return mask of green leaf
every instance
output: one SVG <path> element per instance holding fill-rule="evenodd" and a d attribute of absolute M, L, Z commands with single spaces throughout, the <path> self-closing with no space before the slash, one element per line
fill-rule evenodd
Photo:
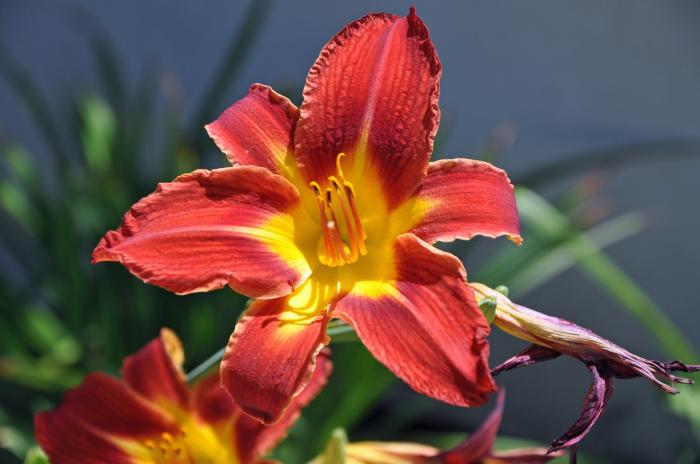
<path fill-rule="evenodd" d="M 594 243 L 571 224 L 568 218 L 542 197 L 527 189 L 519 189 L 517 198 L 522 222 L 542 236 L 556 240 L 563 233 L 571 234 L 572 251 L 581 269 L 596 283 L 602 288 L 626 311 L 644 325 L 655 340 L 672 358 L 692 360 L 697 358 L 696 350 L 672 321 L 630 277 L 602 252 L 601 248 Z"/>
<path fill-rule="evenodd" d="M 17 179 L 23 186 L 29 186 L 37 182 L 35 166 L 30 153 L 21 145 L 13 143 L 9 143 L 3 147 L 4 161 L 13 177 Z"/>
<path fill-rule="evenodd" d="M 16 185 L 12 183 L 4 181 L 0 181 L 0 205 L 11 217 L 28 230 L 32 230 L 36 221 L 36 215 L 30 202 L 24 191 Z"/>
<path fill-rule="evenodd" d="M 346 446 L 348 442 L 347 434 L 344 429 L 338 428 L 333 431 L 330 439 L 323 453 L 315 459 L 308 464 L 346 464 Z"/>
<path fill-rule="evenodd" d="M 492 324 L 496 314 L 497 305 L 497 301 L 493 296 L 488 296 L 482 300 L 478 303 L 480 308 L 489 324 Z"/>
<path fill-rule="evenodd" d="M 582 254 L 598 253 L 598 251 L 620 242 L 643 231 L 646 226 L 646 218 L 641 213 L 631 212 L 609 220 L 581 233 L 595 247 L 586 247 L 582 250 L 578 234 L 564 233 L 560 239 L 552 246 L 543 251 L 513 272 L 508 281 L 513 292 L 520 295 L 525 294 L 543 285 L 558 275 L 575 266 Z"/>
<path fill-rule="evenodd" d="M 103 99 L 93 95 L 89 95 L 84 97 L 79 106 L 79 112 L 81 120 L 81 141 L 86 160 L 86 164 L 91 172 L 100 175 L 105 174 L 109 169 L 111 162 L 111 152 L 115 136 L 116 120 L 113 110 Z"/>
<path fill-rule="evenodd" d="M 37 447 L 33 447 L 29 449 L 24 461 L 24 464 L 49 464 L 49 460 L 48 458 L 41 448 Z"/>
<path fill-rule="evenodd" d="M 49 357 L 54 361 L 60 364 L 68 365 L 77 362 L 82 354 L 81 347 L 77 340 L 70 335 L 62 322 L 53 313 L 46 309 L 36 308 L 27 308 L 23 312 L 22 330 L 26 339 L 32 348 L 40 354 Z"/>
<path fill-rule="evenodd" d="M 529 190 L 519 189 L 518 198 L 521 220 L 531 229 L 541 236 L 555 240 L 563 234 L 569 234 L 570 238 L 566 241 L 567 251 L 571 254 L 582 271 L 607 293 L 620 307 L 642 324 L 669 357 L 691 363 L 699 359 L 698 351 L 662 309 L 647 295 L 645 291 L 602 251 L 601 243 L 616 236 L 609 230 L 604 233 L 598 232 L 598 243 L 587 235 L 576 229 L 564 215 L 542 197 Z M 691 421 L 697 435 L 700 436 L 700 392 L 696 389 L 682 388 L 684 394 L 666 397 L 675 413 Z M 698 381 L 700 376 L 692 373 L 689 377 Z M 563 267 L 561 263 L 551 267 Z M 634 223 L 627 231 L 634 229 Z"/>

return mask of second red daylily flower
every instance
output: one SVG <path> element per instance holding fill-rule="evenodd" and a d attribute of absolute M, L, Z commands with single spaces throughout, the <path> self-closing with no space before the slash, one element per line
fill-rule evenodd
<path fill-rule="evenodd" d="M 230 107 L 206 129 L 235 167 L 191 172 L 157 188 L 156 192 L 136 203 L 124 218 L 120 228 L 106 234 L 93 253 L 93 261 L 119 261 L 142 280 L 181 294 L 217 289 L 226 286 L 257 300 L 249 307 L 231 337 L 221 367 L 222 384 L 246 412 L 270 424 L 279 418 L 313 371 L 316 354 L 328 341 L 325 328 L 332 317 L 348 322 L 375 357 L 417 391 L 457 406 L 482 404 L 495 387 L 487 362 L 489 326 L 479 309 L 460 260 L 433 247 L 431 243 L 484 235 L 521 241 L 513 188 L 505 172 L 487 163 L 462 158 L 428 163 L 439 121 L 438 95 L 441 66 L 425 26 L 412 9 L 407 17 L 373 13 L 344 27 L 323 49 L 307 78 L 301 110 L 267 86 L 253 85 L 247 96 Z"/>
<path fill-rule="evenodd" d="M 220 385 L 218 372 L 208 375 L 188 387 L 182 369 L 184 355 L 180 341 L 172 331 L 163 328 L 160 336 L 124 360 L 121 380 L 102 373 L 89 374 L 81 385 L 67 393 L 62 404 L 54 410 L 37 414 L 35 421 L 35 437 L 53 464 L 134 463 L 178 463 L 245 464 L 269 462 L 262 459 L 287 433 L 299 416 L 302 407 L 312 400 L 325 384 L 332 367 L 326 352 L 319 356 L 319 366 L 304 390 L 297 396 L 280 421 L 272 426 L 266 426 L 243 413 Z"/>

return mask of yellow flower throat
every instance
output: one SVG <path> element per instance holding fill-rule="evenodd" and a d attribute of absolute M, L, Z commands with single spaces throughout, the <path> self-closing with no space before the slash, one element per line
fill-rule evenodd
<path fill-rule="evenodd" d="M 347 181 L 343 174 L 341 163 L 344 153 L 339 153 L 336 159 L 336 175 L 328 177 L 329 187 L 322 189 L 318 182 L 312 180 L 309 184 L 314 193 L 319 210 L 321 222 L 322 234 L 317 244 L 317 254 L 320 262 L 331 267 L 335 267 L 356 262 L 360 257 L 368 254 L 365 242 L 367 236 L 363 228 L 356 204 L 354 187 L 351 182 Z M 339 222 L 336 211 L 341 218 L 343 222 Z"/>

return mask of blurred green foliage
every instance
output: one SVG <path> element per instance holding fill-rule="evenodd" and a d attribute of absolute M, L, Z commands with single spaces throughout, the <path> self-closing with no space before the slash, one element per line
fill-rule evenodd
<path fill-rule="evenodd" d="M 91 266 L 90 253 L 103 233 L 114 226 L 133 202 L 154 190 L 156 183 L 201 166 L 223 163 L 223 158 L 208 158 L 216 150 L 201 127 L 225 107 L 225 96 L 245 63 L 270 7 L 270 1 L 252 2 L 190 121 L 185 121 L 175 78 L 148 68 L 133 86 L 127 84 L 119 55 L 108 37 L 90 20 L 77 21 L 94 58 L 99 87 L 73 96 L 67 107 L 53 108 L 27 71 L 0 48 L 0 74 L 23 104 L 42 139 L 41 154 L 30 152 L 22 143 L 0 136 L 0 229 L 0 244 L 10 260 L 0 271 L 0 447 L 16 457 L 14 462 L 41 463 L 47 460 L 33 445 L 32 416 L 36 411 L 57 404 L 66 388 L 77 385 L 88 370 L 102 370 L 117 374 L 122 358 L 153 338 L 164 325 L 175 330 L 183 340 L 191 368 L 224 346 L 246 299 L 229 291 L 179 297 L 142 283 L 117 265 Z M 697 362 L 697 351 L 651 299 L 602 250 L 645 229 L 645 215 L 636 211 L 610 219 L 595 214 L 589 175 L 553 204 L 530 190 L 522 189 L 517 194 L 527 241 L 519 249 L 505 243 L 484 267 L 470 276 L 491 285 L 507 284 L 518 298 L 573 266 L 579 267 L 618 304 L 641 323 L 669 356 Z M 334 375 L 322 394 L 308 409 L 274 456 L 291 463 L 303 462 L 321 451 L 336 427 L 354 428 L 395 383 L 394 377 L 371 357 L 360 343 L 345 343 L 334 347 Z M 681 156 L 697 156 L 698 141 L 662 141 L 571 157 L 533 170 L 514 183 L 536 188 L 547 182 L 613 164 L 623 164 L 670 151 Z M 671 401 L 675 412 L 693 422 L 700 437 L 700 393 L 687 391 Z M 407 404 L 388 421 L 380 421 L 383 434 L 399 433 L 410 420 L 425 412 L 424 403 Z M 485 146 L 481 158 L 494 159 L 507 143 L 499 143 L 498 135 Z M 445 119 L 435 152 L 449 132 L 449 119 Z M 469 246 L 454 251 L 465 257 Z M 690 443 L 682 453 L 695 453 Z"/>

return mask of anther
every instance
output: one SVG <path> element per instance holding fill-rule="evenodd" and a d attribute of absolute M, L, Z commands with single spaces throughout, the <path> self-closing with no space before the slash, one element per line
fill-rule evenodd
<path fill-rule="evenodd" d="M 336 175 L 328 177 L 329 188 L 322 189 L 318 182 L 313 181 L 308 184 L 314 193 L 321 218 L 322 237 L 317 246 L 317 252 L 321 263 L 334 267 L 354 262 L 367 253 L 365 242 L 366 236 L 355 201 L 355 193 L 353 185 L 345 179 L 341 163 L 346 154 L 340 153 L 336 158 Z M 339 222 L 336 216 L 336 207 L 342 215 L 343 222 Z M 342 238 L 346 236 L 346 241 Z"/>

